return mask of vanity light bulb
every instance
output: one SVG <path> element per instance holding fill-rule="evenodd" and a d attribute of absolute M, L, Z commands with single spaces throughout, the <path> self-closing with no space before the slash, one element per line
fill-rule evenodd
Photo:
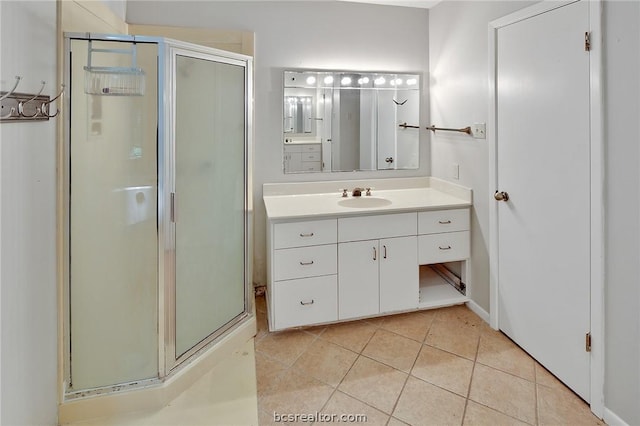
<path fill-rule="evenodd" d="M 412 79 L 408 79 L 406 83 L 411 86 L 411 85 L 415 85 L 417 82 L 417 80 L 413 78 Z"/>
<path fill-rule="evenodd" d="M 343 77 L 341 81 L 342 86 L 343 85 L 347 85 L 351 84 L 351 78 L 349 77 Z"/>
<path fill-rule="evenodd" d="M 362 77 L 362 84 L 366 84 L 369 83 L 369 79 L 368 77 L 364 77 L 363 79 Z"/>
<path fill-rule="evenodd" d="M 309 76 L 308 78 L 307 76 L 306 83 L 310 85 L 311 85 L 315 84 L 316 80 L 317 79 L 313 76 Z"/>
<path fill-rule="evenodd" d="M 332 84 L 333 82 L 333 76 L 326 76 L 323 81 L 324 81 L 325 84 Z"/>
<path fill-rule="evenodd" d="M 387 81 L 383 78 L 385 77 L 380 77 L 376 79 L 375 78 L 374 83 L 377 85 L 381 85 L 385 83 Z"/>
<path fill-rule="evenodd" d="M 396 84 L 396 80 L 392 79 L 392 81 L 391 79 L 389 83 L 391 86 L 395 86 Z"/>
<path fill-rule="evenodd" d="M 402 79 L 398 78 L 395 81 L 395 83 L 398 85 L 402 85 L 403 81 Z"/>

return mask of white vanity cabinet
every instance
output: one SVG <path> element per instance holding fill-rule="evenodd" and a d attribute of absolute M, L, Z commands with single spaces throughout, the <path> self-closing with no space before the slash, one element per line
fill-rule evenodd
<path fill-rule="evenodd" d="M 264 184 L 263 193 L 267 215 L 267 300 L 269 330 L 276 331 L 294 327 L 337 322 L 401 312 L 460 304 L 470 300 L 465 294 L 466 272 L 470 255 L 470 207 L 472 203 L 471 190 L 433 178 L 401 178 L 360 181 L 346 181 Z M 375 187 L 372 197 L 342 197 L 342 188 Z M 382 199 L 387 203 L 374 203 Z"/>
<path fill-rule="evenodd" d="M 417 220 L 416 213 L 397 214 L 342 218 L 338 219 L 338 316 L 340 320 L 375 315 L 381 313 L 413 309 L 418 306 L 418 296 L 417 240 L 416 236 Z"/>
<path fill-rule="evenodd" d="M 288 173 L 291 172 L 317 172 L 322 171 L 322 160 L 321 143 L 296 143 L 294 144 L 284 144 L 284 171 Z"/>
<path fill-rule="evenodd" d="M 460 260 L 469 258 L 470 251 L 469 236 L 469 209 L 452 209 L 421 212 L 418 213 L 418 248 L 420 264 L 432 264 Z"/>
<path fill-rule="evenodd" d="M 305 325 L 335 321 L 338 319 L 337 306 L 337 219 L 332 219 L 309 221 L 297 221 L 272 224 L 268 235 L 272 249 L 269 253 L 269 260 L 271 280 L 269 291 L 270 329 L 275 330 Z"/>
<path fill-rule="evenodd" d="M 418 212 L 418 264 L 423 265 L 465 260 L 470 257 L 470 215 L 468 208 L 452 209 Z M 443 306 L 459 303 L 463 303 L 469 300 L 465 294 L 461 294 L 448 283 L 442 279 L 430 267 L 421 271 L 419 307 L 424 308 Z"/>

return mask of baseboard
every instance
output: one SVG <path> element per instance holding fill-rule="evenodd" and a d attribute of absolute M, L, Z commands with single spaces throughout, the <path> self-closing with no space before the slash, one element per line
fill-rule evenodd
<path fill-rule="evenodd" d="M 483 320 L 487 323 L 488 323 L 489 325 L 490 321 L 489 313 L 487 312 L 476 303 L 474 301 L 470 300 L 466 302 L 467 306 L 470 310 L 476 314 Z"/>
<path fill-rule="evenodd" d="M 610 410 L 606 407 L 604 407 L 604 412 L 603 419 L 607 425 L 612 426 L 629 426 L 629 424 L 627 423 L 621 418 L 616 414 Z"/>
<path fill-rule="evenodd" d="M 135 411 L 158 410 L 166 405 L 219 363 L 241 347 L 256 334 L 256 323 L 255 316 L 251 316 L 248 320 L 241 324 L 195 360 L 169 377 L 162 383 L 143 388 L 95 396 L 63 402 L 59 407 L 58 421 L 60 425 L 87 420 L 124 414 Z"/>

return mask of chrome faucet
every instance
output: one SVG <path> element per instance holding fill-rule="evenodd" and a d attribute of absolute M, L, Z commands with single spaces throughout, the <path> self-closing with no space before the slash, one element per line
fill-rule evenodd
<path fill-rule="evenodd" d="M 357 187 L 353 189 L 352 194 L 353 197 L 360 197 L 362 194 L 362 190 L 363 192 L 364 188 Z"/>

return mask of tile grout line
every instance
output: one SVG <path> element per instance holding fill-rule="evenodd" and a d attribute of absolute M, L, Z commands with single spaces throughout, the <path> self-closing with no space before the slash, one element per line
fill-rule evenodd
<path fill-rule="evenodd" d="M 463 424 L 465 418 L 469 400 L 473 381 L 473 377 L 478 357 L 481 338 L 482 338 L 481 332 L 478 336 L 478 341 L 476 347 L 476 351 L 474 359 L 473 364 L 471 375 L 468 387 L 467 394 L 461 420 L 461 424 Z"/>
<path fill-rule="evenodd" d="M 406 387 L 406 385 L 410 377 L 414 377 L 411 374 L 416 363 L 423 346 L 427 336 L 435 319 L 434 317 L 429 325 L 422 343 L 415 357 L 411 367 L 408 372 L 402 387 L 391 410 L 390 418 L 387 424 L 388 424 L 393 416 L 398 404 L 401 397 Z M 396 368 L 393 368 L 398 371 L 405 373 L 400 370 Z"/>
<path fill-rule="evenodd" d="M 362 348 L 359 352 L 351 351 L 357 354 L 356 358 L 342 378 L 332 391 L 329 397 L 325 402 L 319 411 L 322 412 L 326 407 L 328 403 L 337 391 L 339 387 L 352 369 L 360 357 L 363 356 L 362 353 L 371 340 L 376 331 L 373 332 L 369 338 Z M 345 393 L 347 395 L 359 401 L 368 406 L 386 414 L 381 410 L 368 404 L 353 396 L 349 394 Z M 346 348 L 341 345 L 328 341 L 328 343 L 332 343 L 347 350 L 351 349 Z M 326 331 L 326 327 L 317 337 L 319 338 Z M 325 341 L 327 340 L 321 339 Z"/>

